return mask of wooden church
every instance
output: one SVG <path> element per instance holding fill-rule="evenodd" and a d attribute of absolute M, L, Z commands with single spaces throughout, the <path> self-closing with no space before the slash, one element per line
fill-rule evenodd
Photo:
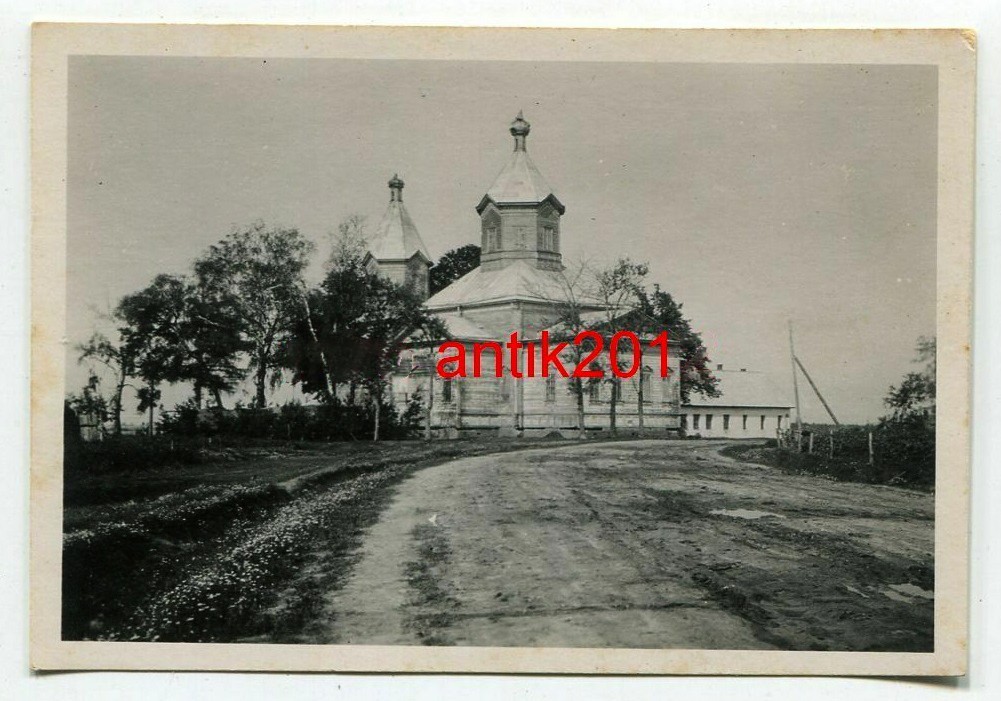
<path fill-rule="evenodd" d="M 514 331 L 522 341 L 534 341 L 535 367 L 542 367 L 538 340 L 542 331 L 555 326 L 569 290 L 561 255 L 562 217 L 567 210 L 530 157 L 526 146 L 531 126 L 520 113 L 509 127 L 514 141 L 512 155 L 475 208 L 481 224 L 481 265 L 426 300 L 426 307 L 446 323 L 450 339 L 466 345 L 467 367 L 472 367 L 473 344 L 492 340 L 503 345 Z M 430 410 L 431 427 L 442 436 L 495 432 L 504 435 L 574 434 L 578 429 L 578 403 L 569 378 L 556 376 L 516 379 L 508 375 L 442 379 L 434 374 L 437 346 L 414 344 L 403 353 L 391 383 L 394 402 L 402 407 L 417 393 Z M 675 432 L 681 426 L 679 362 L 673 350 L 669 354 L 670 375 L 660 378 L 660 350 L 645 348 L 641 372 L 617 382 L 593 382 L 587 386 L 584 399 L 585 427 L 590 431 L 608 430 L 611 392 L 616 392 L 616 425 L 623 429 L 640 428 Z M 369 246 L 368 265 L 426 297 L 431 262 L 427 249 L 402 200 L 403 182 L 396 176 L 390 182 L 390 204 Z M 605 308 L 595 301 L 582 305 L 584 314 L 603 315 Z M 530 360 L 522 348 L 518 366 L 527 368 Z M 482 366 L 494 368 L 488 351 Z M 564 364 L 571 370 L 574 366 L 568 355 Z"/>

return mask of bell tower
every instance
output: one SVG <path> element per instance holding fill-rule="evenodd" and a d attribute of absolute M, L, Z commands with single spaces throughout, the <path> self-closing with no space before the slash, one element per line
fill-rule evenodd
<path fill-rule="evenodd" d="M 520 259 L 542 270 L 562 270 L 560 219 L 566 210 L 527 153 L 527 139 L 532 127 L 520 111 L 508 130 L 514 139 L 514 150 L 507 163 L 476 207 L 481 219 L 481 265 L 484 271 L 499 270 Z"/>
<path fill-rule="evenodd" d="M 404 181 L 396 174 L 388 181 L 390 200 L 386 211 L 376 230 L 365 259 L 365 264 L 395 282 L 406 287 L 423 300 L 428 298 L 429 290 L 429 272 L 431 261 L 428 251 L 412 219 L 403 202 Z"/>

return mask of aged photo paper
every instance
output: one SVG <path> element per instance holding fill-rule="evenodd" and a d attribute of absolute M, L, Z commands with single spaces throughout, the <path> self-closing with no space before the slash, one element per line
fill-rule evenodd
<path fill-rule="evenodd" d="M 967 670 L 971 343 L 976 38 L 971 30 L 682 30 L 37 24 L 32 37 L 31 665 L 37 670 L 188 670 L 622 674 L 957 676 Z"/>

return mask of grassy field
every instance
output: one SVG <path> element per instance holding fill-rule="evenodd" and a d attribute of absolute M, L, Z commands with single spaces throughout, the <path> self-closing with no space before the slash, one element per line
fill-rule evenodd
<path fill-rule="evenodd" d="M 869 464 L 865 457 L 837 455 L 830 458 L 822 448 L 813 454 L 800 453 L 793 450 L 757 443 L 738 443 L 723 449 L 723 454 L 736 459 L 776 468 L 788 474 L 810 475 L 841 482 L 855 482 L 867 484 L 881 484 L 903 487 L 928 492 L 934 489 L 934 472 L 924 473 L 919 480 L 909 476 L 899 465 Z"/>
<path fill-rule="evenodd" d="M 478 439 L 474 441 L 284 444 L 218 450 L 203 463 L 124 472 L 68 475 L 65 485 L 63 610 L 64 639 L 104 639 L 229 641 L 262 635 L 276 640 L 295 627 L 316 605 L 319 584 L 300 577 L 288 588 L 314 542 L 322 541 L 329 557 L 340 558 L 354 546 L 362 529 L 376 519 L 393 486 L 414 471 L 452 459 L 535 447 L 546 441 Z"/>

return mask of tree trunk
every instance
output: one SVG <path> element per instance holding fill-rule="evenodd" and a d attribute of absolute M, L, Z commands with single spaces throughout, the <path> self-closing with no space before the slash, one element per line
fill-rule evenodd
<path fill-rule="evenodd" d="M 576 404 L 578 431 L 578 440 L 584 440 L 586 436 L 585 416 L 584 405 L 584 384 L 582 378 L 574 377 L 573 382 Z"/>
<path fill-rule="evenodd" d="M 377 441 L 379 440 L 382 386 L 381 382 L 377 382 L 374 394 L 375 407 L 374 408 L 374 424 L 373 441 Z"/>
<path fill-rule="evenodd" d="M 196 381 L 194 384 L 194 401 L 197 409 L 201 411 L 202 405 L 202 397 L 203 393 L 202 386 L 200 382 Z"/>
<path fill-rule="evenodd" d="M 265 408 L 266 404 L 266 397 L 265 392 L 267 372 L 267 366 L 263 358 L 259 358 L 255 378 L 255 386 L 256 390 L 255 401 L 256 408 Z"/>
<path fill-rule="evenodd" d="M 155 383 L 151 381 L 149 383 L 149 436 L 154 437 L 154 415 L 156 403 L 155 400 Z"/>
<path fill-rule="evenodd" d="M 641 431 L 644 429 L 644 391 L 643 370 L 641 366 L 640 373 L 640 378 L 638 388 L 638 426 Z"/>
<path fill-rule="evenodd" d="M 122 408 L 122 397 L 126 380 L 124 370 L 120 376 L 113 399 L 114 425 L 114 434 L 119 437 L 122 432 L 122 424 L 121 420 Z"/>
<path fill-rule="evenodd" d="M 617 401 L 618 379 L 613 377 L 611 381 L 611 392 L 609 408 L 610 430 L 614 435 L 617 431 L 616 413 Z"/>
<path fill-rule="evenodd" d="M 319 339 L 311 317 L 311 312 L 307 293 L 303 291 L 302 296 L 306 319 L 310 334 L 313 341 L 317 347 L 323 367 L 324 382 L 326 391 L 331 400 L 333 399 L 333 388 L 331 379 L 332 375 L 327 356 Z"/>
<path fill-rule="evenodd" d="M 433 380 L 434 376 L 434 372 L 433 368 L 429 374 L 427 389 L 428 389 L 428 393 L 426 407 L 425 440 L 430 442 L 432 439 L 432 416 L 434 392 L 434 384 Z"/>
<path fill-rule="evenodd" d="M 218 409 L 224 409 L 220 389 L 216 387 L 212 391 L 215 404 Z"/>

